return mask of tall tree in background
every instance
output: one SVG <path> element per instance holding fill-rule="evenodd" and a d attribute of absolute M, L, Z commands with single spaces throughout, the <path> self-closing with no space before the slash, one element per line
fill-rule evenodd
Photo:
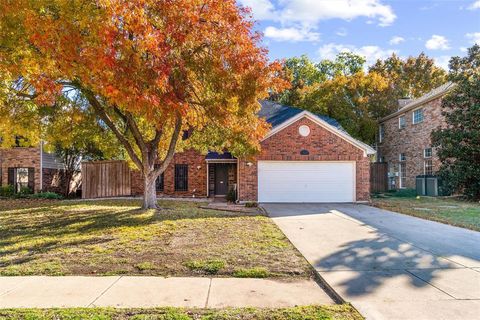
<path fill-rule="evenodd" d="M 395 54 L 388 58 L 383 60 L 378 60 L 374 65 L 369 68 L 369 72 L 376 72 L 388 80 L 388 90 L 384 92 L 383 99 L 383 103 L 385 107 L 380 113 L 384 116 L 396 111 L 398 108 L 397 100 L 404 98 L 418 98 L 423 95 L 445 83 L 447 74 L 445 70 L 436 66 L 434 60 L 422 53 L 417 57 L 411 56 L 403 60 Z"/>
<path fill-rule="evenodd" d="M 480 199 L 480 46 L 476 45 L 469 49 L 466 58 L 455 57 L 450 60 L 450 70 L 449 79 L 457 84 L 451 93 L 442 100 L 443 114 L 446 118 L 447 127 L 440 128 L 432 133 L 432 142 L 442 163 L 439 173 L 451 190 L 461 192 L 469 198 Z"/>
<path fill-rule="evenodd" d="M 215 148 L 232 147 L 234 155 L 259 149 L 259 141 L 268 128 L 266 123 L 255 116 L 259 108 L 258 99 L 265 97 L 269 91 L 284 84 L 275 77 L 280 65 L 276 63 L 269 64 L 265 49 L 259 46 L 260 35 L 252 31 L 253 24 L 248 10 L 237 6 L 235 0 L 214 1 L 196 0 L 173 0 L 169 1 L 147 0 L 128 1 L 122 0 L 36 0 L 17 0 L 0 2 L 0 76 L 1 94 L 0 115 L 10 118 L 8 131 L 21 130 L 13 119 L 24 113 L 24 124 L 38 125 L 44 108 L 55 104 L 55 100 L 69 98 L 74 92 L 84 100 L 84 112 L 94 112 L 103 127 L 108 128 L 125 149 L 130 159 L 143 175 L 145 188 L 143 208 L 156 208 L 155 181 L 171 162 L 183 130 L 193 130 L 194 135 L 201 135 L 205 127 L 223 132 L 217 135 L 230 138 L 214 140 L 217 144 L 202 147 Z"/>

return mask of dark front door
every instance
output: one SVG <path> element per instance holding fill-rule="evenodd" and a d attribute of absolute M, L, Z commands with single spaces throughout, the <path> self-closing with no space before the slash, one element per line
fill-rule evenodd
<path fill-rule="evenodd" d="M 227 168 L 228 168 L 226 164 L 215 164 L 215 195 L 226 195 L 228 190 L 228 172 Z"/>

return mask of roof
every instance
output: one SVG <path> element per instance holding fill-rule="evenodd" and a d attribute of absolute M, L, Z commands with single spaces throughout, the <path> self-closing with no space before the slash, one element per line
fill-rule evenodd
<path fill-rule="evenodd" d="M 208 152 L 208 153 L 206 156 L 206 160 L 225 160 L 236 159 L 235 156 L 234 158 L 230 152 L 219 153 L 217 152 Z"/>
<path fill-rule="evenodd" d="M 304 110 L 297 108 L 276 103 L 271 101 L 265 100 L 260 100 L 261 108 L 258 114 L 260 118 L 265 118 L 266 121 L 271 124 L 272 128 L 277 126 L 303 112 Z M 336 120 L 331 118 L 327 116 L 315 114 L 316 116 L 320 118 L 324 121 L 340 130 L 345 131 L 340 124 Z"/>
<path fill-rule="evenodd" d="M 448 82 L 434 89 L 422 96 L 408 103 L 397 111 L 381 119 L 380 122 L 382 122 L 403 113 L 413 109 L 430 101 L 446 94 L 456 86 L 453 82 Z"/>

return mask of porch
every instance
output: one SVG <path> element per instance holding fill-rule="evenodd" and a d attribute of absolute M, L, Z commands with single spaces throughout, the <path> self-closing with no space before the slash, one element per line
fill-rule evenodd
<path fill-rule="evenodd" d="M 214 198 L 223 198 L 227 196 L 227 194 L 233 190 L 236 194 L 237 188 L 238 175 L 237 166 L 237 159 L 233 157 L 230 153 L 219 154 L 219 153 L 210 152 L 206 157 L 207 167 L 207 179 L 208 191 L 207 196 Z"/>

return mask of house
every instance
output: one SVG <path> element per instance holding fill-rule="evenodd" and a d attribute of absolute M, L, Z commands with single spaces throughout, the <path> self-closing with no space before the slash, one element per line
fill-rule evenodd
<path fill-rule="evenodd" d="M 225 196 L 231 189 L 235 190 L 239 201 L 278 202 L 352 202 L 369 200 L 369 191 L 370 157 L 376 152 L 371 147 L 351 137 L 335 120 L 303 110 L 262 100 L 259 115 L 271 124 L 271 129 L 261 142 L 261 152 L 252 159 L 238 159 L 227 153 L 220 154 L 212 152 L 204 155 L 192 150 L 176 154 L 168 168 L 157 180 L 156 187 L 158 196 L 187 197 L 208 197 Z M 131 194 L 136 195 L 143 195 L 143 182 L 139 171 L 131 171 Z"/>
<path fill-rule="evenodd" d="M 32 192 L 47 191 L 62 193 L 65 189 L 62 178 L 62 170 L 64 170 L 64 166 L 58 158 L 53 154 L 44 151 L 43 142 L 37 146 L 31 147 L 15 147 L 7 149 L 0 149 L 0 186 L 13 185 L 15 188 L 15 192 L 19 192 L 22 187 L 29 188 Z"/>
<path fill-rule="evenodd" d="M 434 175 L 439 169 L 441 164 L 431 143 L 431 134 L 434 129 L 445 126 L 445 119 L 441 112 L 441 106 L 442 98 L 454 87 L 453 83 L 449 82 L 414 100 L 403 99 L 399 101 L 399 110 L 385 117 L 379 121 L 379 131 L 377 141 L 378 150 L 377 157 L 378 161 L 388 163 L 389 185 L 390 189 L 409 188 L 415 188 L 417 175 Z"/>

